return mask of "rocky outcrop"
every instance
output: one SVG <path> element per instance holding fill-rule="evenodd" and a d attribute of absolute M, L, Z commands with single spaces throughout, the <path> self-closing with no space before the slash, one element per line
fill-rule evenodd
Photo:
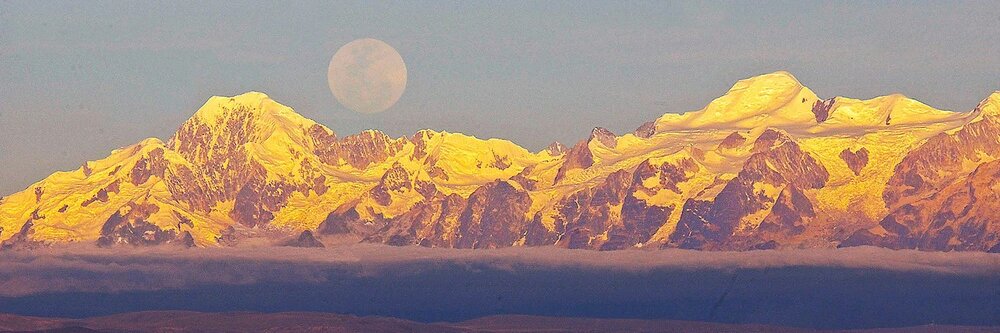
<path fill-rule="evenodd" d="M 403 191 L 412 189 L 412 183 L 410 179 L 408 171 L 403 168 L 399 163 L 396 163 L 384 173 L 378 185 L 371 189 L 369 192 L 376 202 L 384 206 L 391 204 L 391 192 Z"/>
<path fill-rule="evenodd" d="M 567 151 L 567 147 L 561 143 L 557 141 L 555 141 L 551 143 L 544 149 L 552 156 L 558 156 L 563 154 Z"/>
<path fill-rule="evenodd" d="M 553 182 L 559 182 L 571 170 L 588 168 L 594 164 L 593 153 L 592 153 L 588 145 L 588 141 L 580 141 L 569 150 L 564 157 L 564 163 L 560 166 Z"/>
<path fill-rule="evenodd" d="M 746 143 L 746 138 L 738 132 L 733 132 L 725 138 L 719 143 L 718 148 L 723 149 L 733 149 L 737 148 L 741 146 Z"/>
<path fill-rule="evenodd" d="M 383 243 L 396 246 L 411 245 L 418 245 L 430 247 L 455 247 L 458 236 L 459 217 L 464 211 L 467 200 L 456 194 L 444 195 L 439 192 L 418 203 L 399 216 L 388 218 L 378 215 L 373 219 L 369 220 L 362 219 L 357 210 L 357 202 L 352 202 L 344 205 L 330 214 L 317 230 L 321 234 L 347 234 L 361 236 L 365 241 Z"/>
<path fill-rule="evenodd" d="M 317 123 L 308 132 L 317 144 L 314 153 L 325 163 L 333 165 L 340 165 L 345 163 L 358 169 L 362 169 L 370 165 L 383 162 L 390 156 L 395 155 L 405 144 L 404 140 L 393 139 L 379 131 L 369 130 L 339 139 L 331 132 Z"/>
<path fill-rule="evenodd" d="M 314 237 L 313 233 L 309 230 L 305 230 L 300 233 L 298 237 L 291 239 L 281 243 L 282 246 L 295 247 L 299 247 L 322 248 L 326 246 L 324 244 Z"/>
<path fill-rule="evenodd" d="M 505 181 L 495 181 L 479 188 L 471 194 L 465 208 L 459 218 L 458 236 L 455 244 L 456 248 L 489 248 L 508 247 L 513 245 L 524 235 L 527 222 L 525 216 L 531 204 L 531 200 L 527 193 L 516 188 Z"/>
<path fill-rule="evenodd" d="M 505 181 L 499 180 L 481 186 L 466 199 L 456 194 L 444 195 L 439 193 L 416 204 L 401 215 L 390 218 L 378 217 L 373 221 L 362 220 L 351 203 L 330 214 L 318 231 L 325 234 L 350 234 L 362 236 L 366 241 L 383 243 L 396 246 L 417 245 L 430 247 L 489 248 L 508 247 L 513 245 L 525 235 L 527 223 L 525 216 L 531 201 L 526 192 Z"/>
<path fill-rule="evenodd" d="M 231 107 L 223 107 L 224 116 L 212 119 L 195 116 L 185 122 L 168 142 L 168 147 L 182 156 L 198 169 L 192 171 L 204 177 L 197 177 L 192 174 L 190 179 L 176 181 L 175 183 L 191 182 L 188 186 L 204 189 L 206 191 L 191 192 L 177 191 L 188 195 L 188 200 L 199 202 L 195 206 L 210 207 L 217 202 L 234 199 L 247 182 L 262 181 L 264 169 L 247 154 L 246 145 L 251 142 L 261 141 L 263 138 L 257 136 L 256 127 L 259 121 L 259 113 L 249 105 L 238 104 Z"/>
<path fill-rule="evenodd" d="M 847 165 L 852 172 L 856 175 L 860 175 L 863 168 L 868 164 L 869 159 L 868 150 L 863 147 L 855 151 L 852 151 L 848 149 L 844 149 L 839 156 Z"/>
<path fill-rule="evenodd" d="M 351 202 L 343 205 L 336 210 L 330 213 L 320 225 L 317 230 L 321 234 L 350 234 L 367 235 L 373 233 L 373 229 L 365 226 L 369 224 L 374 224 L 375 220 L 371 223 L 367 223 L 361 219 L 356 207 L 357 202 Z"/>
<path fill-rule="evenodd" d="M 812 112 L 815 116 L 816 121 L 819 123 L 825 122 L 830 117 L 836 98 L 831 98 L 826 100 L 817 100 L 814 104 L 812 108 Z"/>
<path fill-rule="evenodd" d="M 164 229 L 148 221 L 149 216 L 157 212 L 160 207 L 150 204 L 130 203 L 108 218 L 102 227 L 100 237 L 97 241 L 97 246 L 108 247 L 116 245 L 129 245 L 144 246 L 174 243 L 190 247 L 194 245 L 193 239 L 189 232 L 180 233 L 175 229 Z"/>
<path fill-rule="evenodd" d="M 757 230 L 765 241 L 763 242 L 773 241 L 769 236 L 773 234 L 796 235 L 802 233 L 809 220 L 816 217 L 816 213 L 812 203 L 802 190 L 794 185 L 789 185 L 780 193 L 766 218 L 758 226 Z"/>
<path fill-rule="evenodd" d="M 648 138 L 652 137 L 655 133 L 656 129 L 654 120 L 643 124 L 634 131 L 633 132 L 634 135 L 641 138 Z"/>
<path fill-rule="evenodd" d="M 556 206 L 556 211 L 559 213 L 554 223 L 555 233 L 554 237 L 548 237 L 544 235 L 534 235 L 534 238 L 554 238 L 559 239 L 558 245 L 569 248 L 600 248 L 609 229 L 616 223 L 621 222 L 614 217 L 614 207 L 622 205 L 633 177 L 624 169 L 611 174 L 597 187 L 590 189 L 585 189 L 568 196 L 559 202 Z"/>
<path fill-rule="evenodd" d="M 535 190 L 538 183 L 538 180 L 530 178 L 531 173 L 535 169 L 532 167 L 526 167 L 520 172 L 516 175 L 509 179 L 519 184 L 523 188 L 529 191 Z"/>
<path fill-rule="evenodd" d="M 292 189 L 290 186 L 281 182 L 268 182 L 260 180 L 245 183 L 237 193 L 234 199 L 234 206 L 229 216 L 236 222 L 248 227 L 252 227 L 265 225 L 273 219 L 275 212 L 279 211 L 285 204 Z"/>
<path fill-rule="evenodd" d="M 595 127 L 592 131 L 590 137 L 588 141 L 596 141 L 609 148 L 615 148 L 617 145 L 617 136 L 609 130 L 602 127 Z"/>
<path fill-rule="evenodd" d="M 698 167 L 691 159 L 685 159 L 676 164 L 664 163 L 658 167 L 653 165 L 647 160 L 640 164 L 633 173 L 629 188 L 622 201 L 621 207 L 621 223 L 612 226 L 607 233 L 607 241 L 600 245 L 600 250 L 616 250 L 628 248 L 646 243 L 665 222 L 675 207 L 651 205 L 644 200 L 637 197 L 638 192 L 648 192 L 654 193 L 662 190 L 680 193 L 676 184 L 687 180 L 689 171 L 695 171 Z M 657 187 L 652 189 L 643 186 L 644 179 L 654 178 L 659 180 Z"/>
<path fill-rule="evenodd" d="M 14 234 L 6 240 L 0 243 L 0 250 L 28 250 L 42 247 L 45 245 L 40 242 L 35 241 L 30 238 L 31 233 L 33 233 L 33 224 L 32 220 L 27 220 L 22 226 L 19 231 Z"/>
<path fill-rule="evenodd" d="M 745 249 L 746 245 L 736 241 L 729 243 L 735 234 L 739 238 L 749 238 L 763 225 L 764 231 L 774 232 L 776 227 L 786 227 L 789 221 L 801 220 L 813 214 L 808 200 L 797 190 L 819 188 L 824 186 L 829 176 L 827 169 L 785 134 L 774 130 L 767 130 L 758 137 L 754 144 L 755 150 L 736 177 L 729 181 L 722 190 L 712 201 L 690 200 L 686 203 L 675 231 L 670 237 L 666 246 L 696 249 Z M 763 211 L 772 220 L 765 224 L 747 219 Z M 787 188 L 778 197 L 770 197 L 765 188 Z M 793 206 L 785 210 L 780 206 Z M 773 211 L 775 207 L 779 208 L 778 212 Z"/>
<path fill-rule="evenodd" d="M 110 195 L 119 193 L 120 189 L 120 181 L 118 180 L 113 181 L 113 182 L 98 190 L 96 194 L 92 197 L 82 202 L 81 206 L 85 207 L 96 202 L 108 202 L 110 199 Z"/>
<path fill-rule="evenodd" d="M 926 197 L 938 191 L 964 172 L 968 172 L 965 166 L 970 163 L 982 163 L 984 159 L 1000 157 L 1000 123 L 998 117 L 988 116 L 964 126 L 954 134 L 940 133 L 932 137 L 915 149 L 908 153 L 897 166 L 885 189 L 883 197 L 890 208 L 901 202 Z"/>
<path fill-rule="evenodd" d="M 677 184 L 688 181 L 692 174 L 701 169 L 693 159 L 687 158 L 674 162 L 666 162 L 656 166 L 648 160 L 643 162 L 632 171 L 620 170 L 611 174 L 598 186 L 576 192 L 560 200 L 555 206 L 556 215 L 551 230 L 541 222 L 541 215 L 536 215 L 527 228 L 526 245 L 546 245 L 554 243 L 562 247 L 607 250 L 615 250 L 645 245 L 667 221 L 670 213 L 678 207 L 654 205 L 640 198 L 662 191 L 681 192 Z M 654 187 L 645 187 L 647 183 Z"/>
<path fill-rule="evenodd" d="M 556 143 L 535 154 L 508 141 L 426 130 L 396 140 L 374 129 L 343 137 L 258 93 L 212 98 L 165 143 L 153 138 L 115 151 L 106 159 L 84 163 L 78 170 L 58 173 L 0 201 L 0 248 L 24 248 L 66 240 L 98 241 L 102 246 L 171 244 L 230 247 L 250 238 L 265 237 L 274 245 L 290 239 L 312 244 L 313 233 L 402 246 L 489 248 L 526 245 L 609 250 L 643 247 L 676 247 L 709 250 L 739 250 L 866 245 L 932 250 L 999 251 L 996 198 L 1000 150 L 1000 93 L 996 93 L 967 115 L 941 111 L 897 95 L 864 101 L 845 98 L 821 100 L 785 72 L 740 81 L 729 92 L 698 112 L 665 115 L 620 138 L 605 128 L 597 128 L 570 149 Z"/>
<path fill-rule="evenodd" d="M 977 117 L 954 133 L 940 133 L 908 153 L 897 166 L 884 191 L 885 202 L 890 211 L 875 228 L 857 231 L 839 246 L 871 245 L 892 248 L 931 250 L 959 250 L 990 251 L 1000 248 L 1000 225 L 994 222 L 1000 220 L 998 200 L 1000 200 L 1000 145 L 1000 115 L 989 112 L 997 110 L 988 98 L 971 114 Z M 983 112 L 987 106 L 991 110 Z"/>
<path fill-rule="evenodd" d="M 839 245 L 843 247 L 865 245 L 870 245 L 898 249 L 913 249 L 943 251 L 990 251 L 1000 246 L 1000 224 L 994 222 L 1000 220 L 1000 180 L 1000 159 L 979 165 L 973 172 L 954 181 L 932 194 L 911 203 L 904 204 L 893 210 L 880 222 L 878 227 L 868 230 L 859 230 Z"/>
<path fill-rule="evenodd" d="M 164 150 L 161 148 L 156 148 L 147 155 L 143 157 L 136 163 L 128 174 L 132 184 L 141 185 L 148 181 L 152 176 L 156 176 L 162 178 L 167 167 L 167 163 L 164 159 Z"/>
<path fill-rule="evenodd" d="M 251 153 L 248 147 L 265 142 L 271 138 L 264 129 L 270 126 L 264 118 L 264 106 L 231 102 L 220 107 L 218 114 L 204 114 L 200 112 L 183 124 L 169 141 L 167 147 L 174 151 L 190 163 L 195 169 L 182 165 L 173 170 L 167 170 L 162 161 L 162 156 L 154 151 L 148 160 L 140 160 L 131 172 L 133 183 L 140 183 L 148 179 L 147 174 L 164 173 L 167 185 L 176 200 L 187 202 L 192 208 L 208 212 L 219 202 L 234 200 L 234 207 L 228 214 L 235 222 L 252 227 L 268 223 L 285 203 L 290 194 L 302 185 L 302 189 L 308 191 L 313 184 L 313 178 L 298 184 L 284 182 L 278 177 L 268 176 L 268 168 Z"/>

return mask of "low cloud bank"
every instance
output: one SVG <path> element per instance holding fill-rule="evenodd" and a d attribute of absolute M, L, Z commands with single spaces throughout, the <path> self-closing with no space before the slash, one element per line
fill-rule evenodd
<path fill-rule="evenodd" d="M 889 250 L 871 247 L 772 251 L 716 252 L 681 250 L 631 250 L 602 252 L 545 247 L 480 250 L 439 249 L 416 247 L 394 247 L 376 244 L 351 244 L 326 248 L 250 247 L 191 249 L 168 247 L 103 249 L 84 245 L 73 245 L 30 251 L 0 252 L 0 296 L 13 297 L 37 294 L 65 292 L 112 292 L 146 290 L 182 289 L 208 285 L 247 285 L 273 283 L 321 284 L 330 282 L 332 272 L 360 277 L 377 277 L 383 274 L 418 274 L 425 270 L 460 269 L 469 271 L 486 270 L 515 273 L 534 270 L 591 269 L 637 273 L 667 270 L 710 270 L 725 271 L 795 267 L 816 267 L 964 275 L 1000 276 L 1000 255 L 984 253 L 951 253 Z"/>

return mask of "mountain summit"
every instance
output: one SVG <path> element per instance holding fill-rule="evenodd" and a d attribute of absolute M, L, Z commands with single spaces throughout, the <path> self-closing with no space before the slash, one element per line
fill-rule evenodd
<path fill-rule="evenodd" d="M 861 100 L 842 97 L 820 98 L 786 71 L 743 79 L 699 111 L 665 115 L 621 136 L 598 126 L 570 148 L 556 143 L 535 154 L 507 140 L 478 138 L 457 133 L 422 130 L 409 137 L 393 138 L 373 129 L 344 137 L 257 92 L 210 99 L 166 141 L 151 139 L 116 150 L 102 160 L 84 162 L 78 170 L 55 173 L 20 192 L 0 199 L 0 249 L 27 248 L 67 242 L 92 242 L 102 246 L 174 244 L 205 247 L 228 246 L 261 236 L 283 242 L 306 233 L 311 236 L 348 235 L 367 242 L 438 247 L 481 248 L 546 245 L 607 250 L 641 247 L 674 247 L 713 250 L 733 250 L 870 245 L 931 250 L 1000 251 L 1000 206 L 994 179 L 1000 179 L 1000 93 L 994 93 L 968 114 L 938 110 L 899 94 Z"/>
<path fill-rule="evenodd" d="M 790 73 L 781 71 L 738 81 L 727 93 L 711 102 L 708 106 L 701 110 L 683 115 L 667 115 L 657 121 L 658 128 L 675 126 L 700 128 L 713 127 L 739 127 L 750 128 L 764 125 L 775 126 L 785 126 L 793 124 L 805 124 L 814 118 L 810 110 L 818 98 L 812 91 L 805 87 Z"/>

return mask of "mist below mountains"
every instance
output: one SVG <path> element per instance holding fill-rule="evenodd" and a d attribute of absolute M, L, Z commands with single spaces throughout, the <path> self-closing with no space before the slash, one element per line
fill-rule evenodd
<path fill-rule="evenodd" d="M 147 310 L 242 311 L 274 312 L 309 311 L 397 317 L 421 322 L 458 321 L 492 315 L 515 314 L 568 317 L 665 319 L 729 323 L 749 323 L 818 328 L 898 327 L 931 324 L 974 325 L 1000 325 L 1000 255 L 984 253 L 940 253 L 869 248 L 731 252 L 710 252 L 672 249 L 595 252 L 546 247 L 470 250 L 393 247 L 375 244 L 353 244 L 323 248 L 242 247 L 206 249 L 167 247 L 102 249 L 81 245 L 0 253 L 0 312 L 39 316 L 77 318 Z"/>

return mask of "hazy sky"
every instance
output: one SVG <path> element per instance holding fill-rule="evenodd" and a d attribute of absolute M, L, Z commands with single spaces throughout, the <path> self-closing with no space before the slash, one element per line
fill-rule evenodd
<path fill-rule="evenodd" d="M 421 128 L 457 131 L 482 137 L 504 137 L 535 151 L 555 139 L 569 144 L 586 136 L 594 125 L 622 134 L 663 113 L 697 110 L 741 78 L 782 69 L 790 71 L 823 98 L 838 95 L 862 98 L 901 92 L 939 108 L 967 111 L 1000 85 L 1000 2 L 908 2 L 887 4 L 784 2 L 578 2 L 351 2 L 213 3 L 162 1 L 158 2 L 0 1 L 0 195 L 12 193 L 54 171 L 76 169 L 83 161 L 103 158 L 113 149 L 153 136 L 165 139 L 211 95 L 233 95 L 256 89 L 345 135 L 376 127 L 394 136 L 409 135 Z M 326 69 L 332 54 L 344 43 L 367 36 L 385 41 L 399 50 L 409 69 L 407 89 L 395 107 L 379 114 L 357 114 L 337 104 L 327 86 Z"/>

